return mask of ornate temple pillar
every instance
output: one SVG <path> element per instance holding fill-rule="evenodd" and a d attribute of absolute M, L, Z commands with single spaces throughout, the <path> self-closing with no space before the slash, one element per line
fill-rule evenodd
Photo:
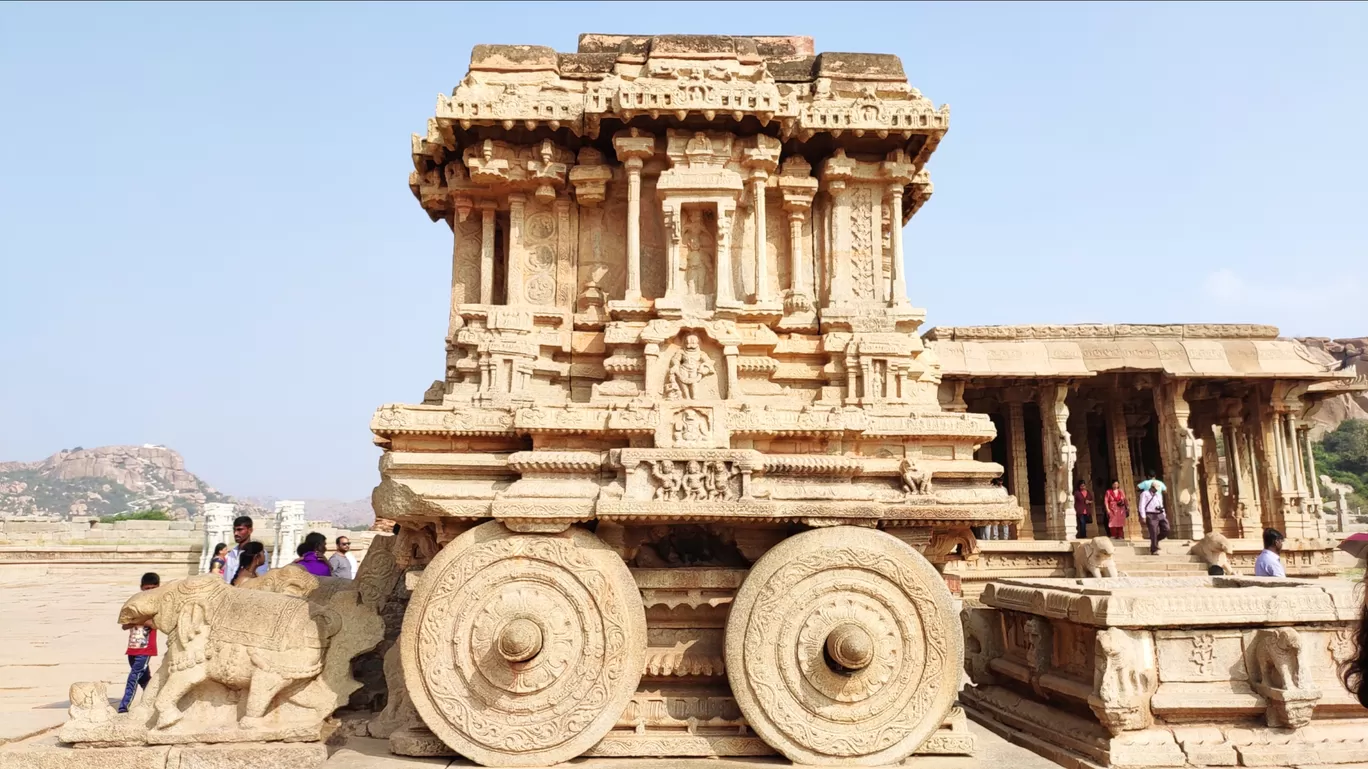
<path fill-rule="evenodd" d="M 627 174 L 628 188 L 628 205 L 626 226 L 626 247 L 627 253 L 625 299 L 630 302 L 640 302 L 642 298 L 641 289 L 641 243 L 640 234 L 641 212 L 641 174 L 645 160 L 654 155 L 655 137 L 636 128 L 619 131 L 613 138 L 613 144 L 618 158 L 623 164 Z"/>
<path fill-rule="evenodd" d="M 811 312 L 814 303 L 813 278 L 810 263 L 811 255 L 804 252 L 803 226 L 811 210 L 818 182 L 810 176 L 811 165 L 800 156 L 793 156 L 784 161 L 778 183 L 783 195 L 783 206 L 788 215 L 789 231 L 790 286 L 785 298 L 785 311 L 791 314 Z"/>
<path fill-rule="evenodd" d="M 1225 529 L 1225 522 L 1229 520 L 1231 515 L 1230 508 L 1221 492 L 1219 477 L 1219 456 L 1216 435 L 1218 427 L 1210 422 L 1205 422 L 1201 431 L 1201 455 L 1199 467 L 1199 487 L 1202 493 L 1206 512 L 1204 519 L 1204 527 L 1207 531 L 1232 536 Z"/>
<path fill-rule="evenodd" d="M 526 250 L 523 244 L 523 231 L 527 196 L 521 192 L 508 195 L 509 213 L 508 242 L 506 252 L 506 305 L 519 305 L 525 303 L 524 288 L 524 266 L 526 262 Z"/>
<path fill-rule="evenodd" d="M 761 168 L 752 169 L 750 181 L 755 224 L 754 231 L 755 267 L 755 302 L 764 303 L 770 301 L 770 280 L 768 259 L 765 185 L 769 172 Z"/>
<path fill-rule="evenodd" d="M 1046 504 L 1045 538 L 1053 540 L 1076 539 L 1076 527 L 1073 523 L 1072 493 L 1074 468 L 1078 450 L 1072 445 L 1067 426 L 1069 410 L 1065 401 L 1068 385 L 1046 384 L 1041 387 L 1038 396 L 1042 428 L 1042 448 L 1045 470 Z"/>
<path fill-rule="evenodd" d="M 666 237 L 666 278 L 665 297 L 676 298 L 681 295 L 680 274 L 682 269 L 680 252 L 682 241 L 682 208 L 677 202 L 665 202 L 662 211 Z"/>
<path fill-rule="evenodd" d="M 908 303 L 904 261 L 903 226 L 903 196 L 906 185 L 911 183 L 916 173 L 915 167 L 910 161 L 906 152 L 901 149 L 889 153 L 885 162 L 881 164 L 881 174 L 890 179 L 888 190 L 890 198 L 891 224 L 891 268 L 890 305 L 895 306 L 904 305 Z"/>
<path fill-rule="evenodd" d="M 742 155 L 744 167 L 748 169 L 755 222 L 755 302 L 766 303 L 771 300 L 770 266 L 768 262 L 767 233 L 766 188 L 769 175 L 777 169 L 781 146 L 779 139 L 762 134 L 754 136 L 755 146 L 744 149 Z"/>
<path fill-rule="evenodd" d="M 205 503 L 203 519 L 204 533 L 204 542 L 199 565 L 199 574 L 208 573 L 214 549 L 220 543 L 232 545 L 233 541 L 231 537 L 234 508 L 233 503 Z"/>
<path fill-rule="evenodd" d="M 1022 521 L 1018 528 L 1017 539 L 1024 540 L 1034 540 L 1034 536 L 1030 504 L 1028 468 L 1023 404 L 1016 400 L 1007 401 L 1008 440 L 1008 460 L 1009 464 L 1008 483 L 1008 490 L 1016 499 L 1022 510 Z"/>
<path fill-rule="evenodd" d="M 731 204 L 719 203 L 717 207 L 716 270 L 716 307 L 735 303 L 734 277 L 732 267 L 732 246 L 731 235 L 733 219 L 735 211 Z"/>
<path fill-rule="evenodd" d="M 1129 512 L 1125 527 L 1125 534 L 1128 539 L 1138 539 L 1142 537 L 1138 516 L 1138 502 L 1132 463 L 1126 417 L 1123 404 L 1118 394 L 1113 393 L 1105 405 L 1105 413 L 1109 441 L 1110 461 L 1115 475 L 1128 502 Z"/>
<path fill-rule="evenodd" d="M 480 280 L 480 303 L 484 305 L 493 304 L 494 268 L 496 226 L 495 218 L 496 212 L 496 204 L 492 201 L 481 201 L 479 205 L 481 213 L 481 230 L 482 234 Z"/>
<path fill-rule="evenodd" d="M 1300 447 L 1303 453 L 1311 503 L 1324 521 L 1324 506 L 1317 472 L 1312 444 L 1309 435 L 1310 429 L 1309 425 L 1299 421 L 1297 432 Z M 1343 525 L 1339 529 L 1343 531 Z"/>
<path fill-rule="evenodd" d="M 846 181 L 855 178 L 856 162 L 846 156 L 844 149 L 838 149 L 835 155 L 824 161 L 823 178 L 831 199 L 830 230 L 832 234 L 832 244 L 828 252 L 830 261 L 830 303 L 848 302 L 852 299 L 851 264 L 853 245 L 852 238 L 850 192 Z"/>
<path fill-rule="evenodd" d="M 1189 424 L 1190 407 L 1186 399 L 1187 380 L 1168 380 L 1153 389 L 1156 410 L 1159 419 L 1158 434 L 1165 479 L 1170 489 L 1169 497 L 1166 501 L 1173 538 L 1200 539 L 1202 532 L 1200 502 L 1197 473 L 1197 463 L 1201 453 L 1201 446 Z"/>

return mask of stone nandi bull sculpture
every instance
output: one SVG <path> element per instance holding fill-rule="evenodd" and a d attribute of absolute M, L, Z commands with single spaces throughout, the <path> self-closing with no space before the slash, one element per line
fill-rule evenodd
<path fill-rule="evenodd" d="M 72 718 L 59 735 L 66 742 L 102 744 L 156 744 L 194 739 L 199 742 L 286 739 L 317 739 L 323 721 L 359 686 L 350 673 L 351 658 L 374 647 L 384 634 L 380 618 L 348 580 L 317 579 L 295 566 L 271 571 L 251 588 L 229 586 L 216 574 L 184 579 L 134 595 L 123 606 L 117 620 L 122 624 L 152 622 L 161 637 L 165 656 L 142 700 L 126 715 L 113 715 L 104 699 L 85 696 L 88 684 L 74 684 Z M 90 707 L 76 707 L 78 688 L 81 702 L 94 701 Z"/>

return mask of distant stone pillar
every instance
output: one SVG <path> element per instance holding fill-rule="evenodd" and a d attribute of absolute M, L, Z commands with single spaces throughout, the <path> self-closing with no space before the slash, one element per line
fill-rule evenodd
<path fill-rule="evenodd" d="M 1126 538 L 1134 540 L 1143 538 L 1139 520 L 1135 478 L 1132 468 L 1132 460 L 1124 405 L 1117 393 L 1113 393 L 1106 405 L 1107 428 L 1110 445 L 1110 461 L 1115 475 L 1127 500 L 1129 512 L 1125 527 Z"/>
<path fill-rule="evenodd" d="M 1244 420 L 1240 413 L 1241 407 L 1237 402 L 1228 407 L 1226 421 L 1222 431 L 1226 441 L 1228 472 L 1231 483 L 1232 516 L 1236 523 L 1236 538 L 1258 537 L 1260 518 L 1260 503 L 1257 478 L 1253 465 L 1254 461 Z"/>
<path fill-rule="evenodd" d="M 304 501 L 282 500 L 275 503 L 276 523 L 276 540 L 274 556 L 269 563 L 273 569 L 292 563 L 296 558 L 296 550 L 302 539 L 305 522 L 305 505 Z"/>
<path fill-rule="evenodd" d="M 524 286 L 524 267 L 527 257 L 523 242 L 523 233 L 527 195 L 520 193 L 508 194 L 509 210 L 508 243 L 507 247 L 505 276 L 507 305 L 519 305 L 525 303 Z"/>
<path fill-rule="evenodd" d="M 1031 514 L 1027 457 L 1026 453 L 1027 449 L 1024 423 L 1023 404 L 1018 401 L 1008 401 L 1007 408 L 1009 445 L 1008 450 L 1009 469 L 1008 490 L 1016 499 L 1022 511 L 1023 520 L 1018 527 L 1017 540 L 1034 540 L 1034 535 Z"/>
<path fill-rule="evenodd" d="M 1225 522 L 1231 514 L 1228 506 L 1220 491 L 1219 472 L 1219 457 L 1216 436 L 1217 426 L 1209 422 L 1204 422 L 1204 428 L 1201 434 L 1201 453 L 1199 483 L 1204 492 L 1205 504 L 1209 526 L 1208 531 L 1228 536 L 1232 536 L 1225 528 Z"/>
<path fill-rule="evenodd" d="M 199 573 L 208 573 L 214 548 L 219 544 L 231 544 L 232 523 L 234 516 L 234 505 L 230 503 L 205 503 L 204 508 L 204 545 L 200 560 Z"/>
<path fill-rule="evenodd" d="M 495 204 L 491 201 L 483 201 L 480 205 L 481 212 L 482 234 L 480 284 L 480 303 L 486 305 L 493 304 L 494 269 L 496 225 L 495 220 Z"/>
<path fill-rule="evenodd" d="M 1324 519 L 1324 504 L 1315 463 L 1314 453 L 1309 435 L 1309 425 L 1299 424 L 1297 432 L 1300 446 L 1302 450 L 1305 464 L 1304 469 L 1307 474 L 1307 481 L 1314 509 L 1320 513 L 1322 519 Z M 1344 531 L 1342 522 L 1339 530 Z"/>

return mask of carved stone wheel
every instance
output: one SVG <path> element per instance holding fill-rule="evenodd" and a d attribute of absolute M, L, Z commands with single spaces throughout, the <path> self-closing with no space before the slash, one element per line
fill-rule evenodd
<path fill-rule="evenodd" d="M 834 527 L 808 531 L 788 538 L 756 561 L 734 599 L 726 630 L 726 668 L 735 700 L 752 728 L 764 741 L 797 764 L 883 765 L 901 762 L 937 730 L 956 700 L 963 659 L 962 628 L 953 610 L 951 595 L 937 571 L 913 548 L 883 531 L 850 527 Z"/>
<path fill-rule="evenodd" d="M 574 528 L 558 534 L 517 534 L 496 521 L 480 525 L 455 538 L 429 564 L 406 612 L 401 638 L 404 679 L 416 709 L 428 727 L 451 749 L 485 766 L 544 766 L 575 758 L 599 741 L 613 726 L 634 693 L 643 671 L 646 645 L 645 615 L 639 590 L 623 560 L 590 532 Z"/>

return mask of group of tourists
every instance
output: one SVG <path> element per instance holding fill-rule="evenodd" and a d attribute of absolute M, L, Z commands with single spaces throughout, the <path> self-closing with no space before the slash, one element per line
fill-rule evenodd
<path fill-rule="evenodd" d="M 1170 528 L 1164 503 L 1165 484 L 1152 473 L 1136 486 L 1140 491 L 1138 515 L 1141 522 L 1146 527 L 1151 543 L 1151 555 L 1158 554 L 1158 543 L 1169 536 Z M 1114 479 L 1104 494 L 1104 504 L 1098 518 L 1098 528 L 1107 532 L 1106 536 L 1113 539 L 1123 539 L 1125 523 L 1130 514 L 1128 498 L 1119 481 Z M 1093 519 L 1094 498 L 1085 481 L 1079 480 L 1073 496 L 1078 539 L 1087 539 L 1087 526 Z"/>
<path fill-rule="evenodd" d="M 221 543 L 216 546 L 210 561 L 210 572 L 219 575 L 230 584 L 236 586 L 268 572 L 268 554 L 263 544 L 252 539 L 254 523 L 250 516 L 239 516 L 233 523 L 234 548 Z M 357 561 L 350 551 L 350 539 L 345 535 L 335 538 L 335 554 L 327 558 L 327 538 L 319 532 L 310 532 L 296 549 L 297 557 L 292 563 L 317 576 L 352 579 L 356 575 Z M 127 713 L 138 688 L 146 689 L 151 680 L 150 662 L 157 653 L 157 631 L 152 620 L 141 623 L 126 624 L 122 626 L 129 634 L 126 654 L 130 668 L 123 697 L 118 707 L 118 713 Z M 144 591 L 161 587 L 158 573 L 148 572 L 141 577 L 140 589 Z"/>
<path fill-rule="evenodd" d="M 268 553 L 261 543 L 252 540 L 254 521 L 248 516 L 238 516 L 233 525 L 234 549 L 222 543 L 216 545 L 210 563 L 210 572 L 223 575 L 224 580 L 233 585 L 238 585 L 247 580 L 263 574 L 268 570 Z M 335 541 L 335 553 L 327 558 L 327 539 L 322 533 L 310 532 L 296 549 L 297 558 L 292 563 L 317 576 L 329 576 L 350 579 L 355 576 L 357 565 L 355 557 L 350 551 L 350 541 L 346 535 L 338 536 Z"/>

